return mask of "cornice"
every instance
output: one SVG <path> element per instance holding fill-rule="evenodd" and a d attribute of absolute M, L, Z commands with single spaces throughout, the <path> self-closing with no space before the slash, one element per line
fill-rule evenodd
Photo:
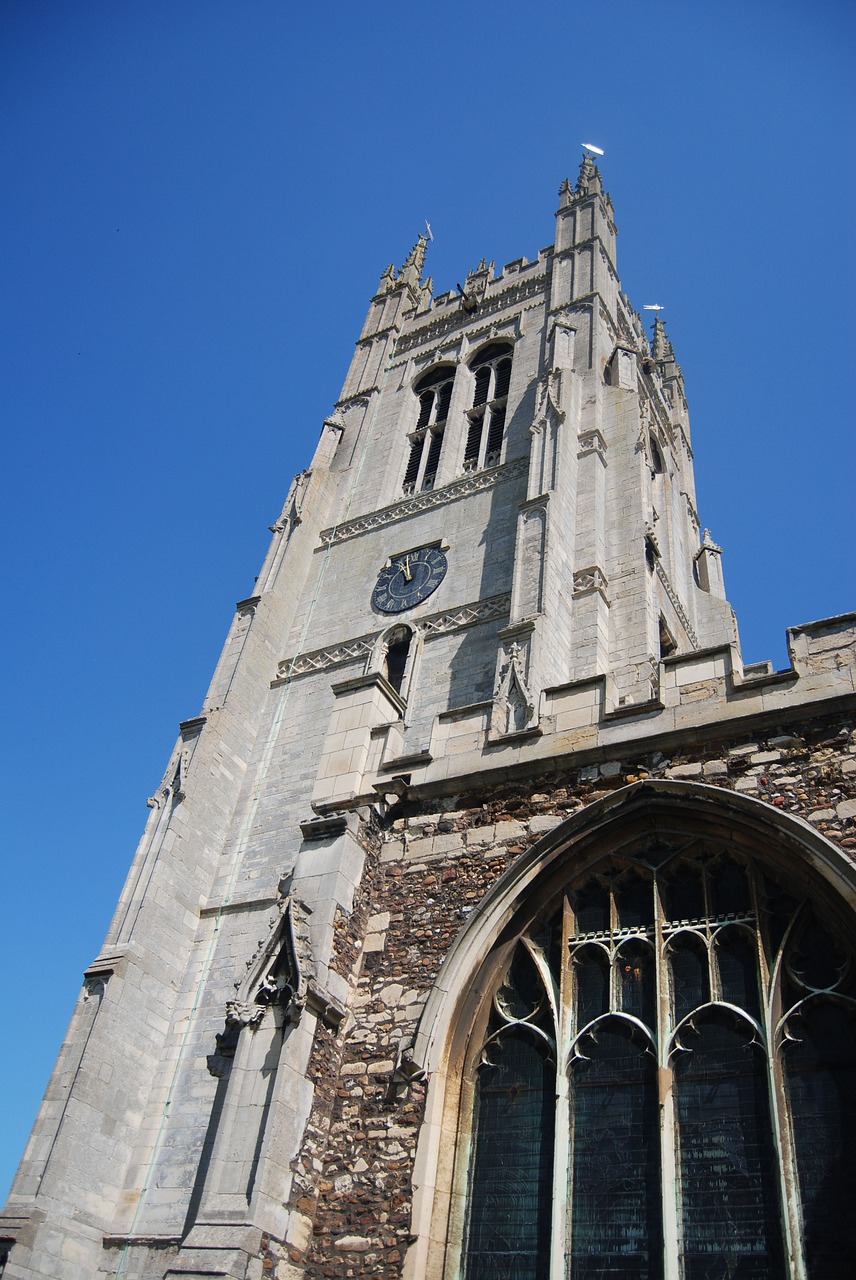
<path fill-rule="evenodd" d="M 531 278 L 522 279 L 493 295 L 487 294 L 474 313 L 468 313 L 456 308 L 446 315 L 438 317 L 401 334 L 397 344 L 397 352 L 405 352 L 425 343 L 435 342 L 444 334 L 454 329 L 469 326 L 476 317 L 480 320 L 487 316 L 509 308 L 529 299 L 539 293 L 546 292 L 547 273 L 541 273 Z"/>

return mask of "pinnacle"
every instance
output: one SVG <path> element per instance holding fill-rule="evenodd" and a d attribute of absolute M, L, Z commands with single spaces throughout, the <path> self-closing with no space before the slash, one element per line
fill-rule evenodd
<path fill-rule="evenodd" d="M 576 190 L 577 195 L 589 194 L 594 190 L 602 190 L 601 176 L 598 168 L 591 156 L 586 153 L 581 160 Z"/>
<path fill-rule="evenodd" d="M 427 233 L 420 233 L 413 247 L 402 265 L 399 275 L 409 272 L 415 272 L 415 281 L 421 280 L 428 240 Z"/>

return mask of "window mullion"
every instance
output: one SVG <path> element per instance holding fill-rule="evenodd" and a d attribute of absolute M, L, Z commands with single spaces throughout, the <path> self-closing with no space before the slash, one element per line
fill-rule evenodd
<path fill-rule="evenodd" d="M 803 1243 L 802 1216 L 798 1191 L 799 1186 L 796 1157 L 789 1118 L 780 1049 L 776 1042 L 776 1025 L 781 1015 L 780 987 L 782 976 L 782 965 L 773 964 L 772 971 L 768 967 L 761 936 L 761 915 L 757 877 L 753 874 L 751 878 L 751 892 L 756 923 L 756 942 L 762 985 L 762 1012 L 767 1045 L 767 1066 L 774 1141 L 779 1152 L 778 1170 L 780 1197 L 786 1245 L 785 1254 L 789 1280 L 808 1280 Z"/>
<path fill-rule="evenodd" d="M 670 1060 L 671 1012 L 671 996 L 664 930 L 664 918 L 659 889 L 655 882 L 654 891 L 657 1010 L 658 1096 L 660 1123 L 661 1197 L 663 1221 L 664 1280 L 680 1280 L 681 1270 L 679 1251 L 679 1215 L 678 1211 L 680 1179 L 677 1157 L 677 1133 L 673 1073 Z"/>
<path fill-rule="evenodd" d="M 417 493 L 421 492 L 423 486 L 427 462 L 430 450 L 430 446 L 432 435 L 430 424 L 425 430 L 422 442 L 422 449 L 417 476 L 414 487 L 414 492 Z M 436 396 L 435 403 L 432 407 L 431 416 L 431 420 L 433 420 L 436 404 Z"/>
<path fill-rule="evenodd" d="M 481 421 L 481 430 L 478 455 L 477 469 L 482 470 L 486 464 L 487 439 L 489 430 L 490 405 L 493 391 L 495 387 L 496 373 L 495 366 L 490 366 L 490 376 Z"/>
<path fill-rule="evenodd" d="M 563 901 L 561 965 L 560 963 L 558 1022 L 556 1030 L 556 1096 L 554 1162 L 554 1189 L 564 1188 L 566 1193 L 553 1195 L 554 1208 L 551 1233 L 550 1280 L 566 1280 L 566 1259 L 569 1242 L 567 1207 L 571 1204 L 570 1171 L 570 1136 L 569 1058 L 573 1035 L 573 998 L 572 967 L 568 942 L 573 930 L 571 909 L 567 896 Z"/>

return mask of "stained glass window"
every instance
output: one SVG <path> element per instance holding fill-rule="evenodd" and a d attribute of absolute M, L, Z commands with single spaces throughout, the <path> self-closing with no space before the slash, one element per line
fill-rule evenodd
<path fill-rule="evenodd" d="M 841 1280 L 853 1274 L 852 1204 L 856 1195 L 856 960 L 850 932 L 765 863 L 709 840 L 671 851 L 661 843 L 600 862 L 575 881 L 520 936 L 494 993 L 484 1038 L 473 1050 L 473 1118 L 464 1260 L 465 1280 L 540 1280 L 548 1275 L 580 1280 Z"/>

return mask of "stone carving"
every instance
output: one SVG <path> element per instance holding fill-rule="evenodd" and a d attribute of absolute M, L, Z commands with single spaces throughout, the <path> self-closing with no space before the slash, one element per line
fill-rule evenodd
<path fill-rule="evenodd" d="M 438 614 L 420 623 L 420 629 L 426 638 L 441 634 L 445 634 L 495 619 L 507 616 L 510 610 L 510 594 L 503 594 Z"/>
<path fill-rule="evenodd" d="M 349 663 L 371 653 L 379 633 L 375 632 L 331 647 L 320 649 L 280 661 L 277 667 L 277 680 L 284 680 Z"/>
<path fill-rule="evenodd" d="M 248 1026 L 252 1032 L 259 1027 L 269 1007 L 278 1006 L 283 1009 L 286 1022 L 297 1023 L 305 1005 L 307 984 L 312 973 L 308 942 L 308 932 L 299 904 L 286 897 L 280 904 L 280 912 L 273 917 L 272 931 L 248 963 L 246 977 L 235 982 L 235 997 L 226 1003 L 224 1030 L 215 1036 L 216 1048 L 214 1054 L 207 1056 L 208 1071 L 214 1076 L 221 1077 L 227 1074 L 236 1051 L 241 1031 Z"/>
<path fill-rule="evenodd" d="M 525 679 L 525 652 L 522 646 L 516 642 L 512 642 L 505 651 L 506 661 L 501 663 L 491 716 L 490 731 L 492 737 L 503 736 L 523 731 L 531 726 L 535 711 L 535 704 Z"/>
<path fill-rule="evenodd" d="M 595 565 L 576 571 L 573 576 L 573 596 L 584 595 L 597 590 L 608 601 L 606 594 L 608 586 L 608 578 L 599 566 Z"/>
<path fill-rule="evenodd" d="M 700 529 L 700 520 L 691 496 L 687 491 L 682 491 L 682 495 L 685 499 L 687 511 L 689 518 L 696 530 Z M 705 534 L 709 535 L 706 529 Z"/>
<path fill-rule="evenodd" d="M 446 314 L 428 322 L 425 326 L 416 328 L 399 339 L 396 351 L 403 352 L 428 342 L 436 342 L 448 331 L 467 323 L 469 319 L 468 313 L 456 307 Z M 479 307 L 480 315 L 487 315 L 513 306 L 544 290 L 546 278 L 543 273 L 531 278 L 520 278 L 506 289 L 485 298 Z"/>
<path fill-rule="evenodd" d="M 487 489 L 526 470 L 528 465 L 528 459 L 521 458 L 500 466 L 469 474 L 440 488 L 409 497 L 372 513 L 321 531 L 321 545 L 330 545 L 391 524 L 409 516 Z"/>
<path fill-rule="evenodd" d="M 287 528 L 291 528 L 300 522 L 300 514 L 305 494 L 311 475 L 310 470 L 305 470 L 296 474 L 290 487 L 281 513 L 277 521 L 270 527 L 272 532 L 280 532 Z M 333 418 L 326 420 L 324 425 L 335 427 L 340 432 L 343 428 L 343 423 Z"/>
<path fill-rule="evenodd" d="M 701 647 L 699 640 L 679 599 L 663 567 L 660 559 L 656 559 L 654 565 L 655 570 L 666 591 L 668 597 L 687 634 L 693 649 L 697 650 Z"/>
<path fill-rule="evenodd" d="M 312 651 L 282 660 L 278 663 L 275 683 L 343 665 L 371 655 L 382 632 L 378 631 L 332 646 Z M 435 614 L 418 621 L 418 631 L 427 639 L 507 616 L 510 610 L 510 594 L 506 593 Z"/>
<path fill-rule="evenodd" d="M 545 426 L 551 415 L 561 422 L 565 419 L 565 412 L 560 403 L 561 397 L 561 372 L 555 369 L 542 377 L 537 384 L 535 417 L 533 425 Z"/>
<path fill-rule="evenodd" d="M 600 431 L 596 429 L 580 432 L 578 443 L 579 443 L 578 458 L 582 457 L 595 452 L 604 462 L 607 445 L 604 438 Z"/>

